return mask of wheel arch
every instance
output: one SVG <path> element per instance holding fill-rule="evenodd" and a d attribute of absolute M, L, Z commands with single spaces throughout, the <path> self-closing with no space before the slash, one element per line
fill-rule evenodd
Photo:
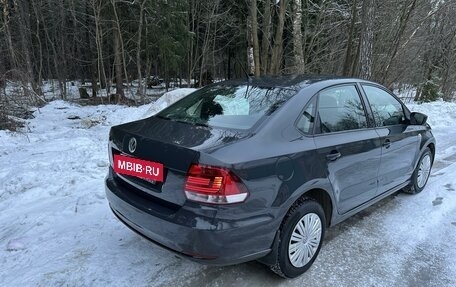
<path fill-rule="evenodd" d="M 326 227 L 330 227 L 331 223 L 334 210 L 333 211 L 334 205 L 333 200 L 329 192 L 322 188 L 318 187 L 314 187 L 304 191 L 298 196 L 292 200 L 290 204 L 287 205 L 287 208 L 282 219 L 282 225 L 286 218 L 288 213 L 295 207 L 300 204 L 304 201 L 310 199 L 315 201 L 321 205 L 324 211 L 326 221 L 325 223 Z"/>
<path fill-rule="evenodd" d="M 428 143 L 425 147 L 429 148 L 432 154 L 432 160 L 434 163 L 435 157 L 435 151 L 436 153 L 435 147 L 435 143 L 433 142 L 429 142 L 431 143 Z"/>
<path fill-rule="evenodd" d="M 335 203 L 332 194 L 326 188 L 330 190 L 332 189 L 328 179 L 319 179 L 321 180 L 313 181 L 311 186 L 303 187 L 296 195 L 289 198 L 288 199 L 287 203 L 283 203 L 283 211 L 280 221 L 280 223 L 273 242 L 271 246 L 271 250 L 276 250 L 280 242 L 280 237 L 282 225 L 286 221 L 288 213 L 304 201 L 310 199 L 319 203 L 322 207 L 324 211 L 326 221 L 324 226 L 329 227 L 333 220 L 333 215 L 338 212 L 335 209 Z M 272 252 L 257 261 L 270 266 L 276 262 L 278 253 L 274 252 Z"/>
<path fill-rule="evenodd" d="M 296 200 L 294 204 L 301 201 L 306 199 L 307 198 L 314 200 L 319 203 L 322 207 L 324 211 L 326 220 L 326 227 L 330 226 L 333 210 L 333 204 L 332 199 L 328 192 L 323 189 L 318 188 L 314 188 L 309 190 L 304 193 Z"/>
<path fill-rule="evenodd" d="M 282 234 L 287 234 L 290 229 L 285 229 L 288 220 L 304 203 L 309 201 L 313 204 L 318 203 L 324 211 L 326 222 L 322 224 L 322 233 L 323 235 L 320 239 L 319 246 L 312 260 L 308 262 L 301 268 L 305 268 L 303 272 L 310 267 L 318 254 L 320 248 L 324 237 L 325 229 L 330 225 L 332 213 L 332 206 L 333 206 L 331 198 L 328 192 L 320 188 L 312 188 L 301 194 L 288 208 L 286 214 L 282 220 L 280 227 L 277 231 L 274 241 L 271 248 L 272 251 L 266 256 L 260 259 L 259 261 L 269 266 L 273 272 L 284 278 L 294 278 L 296 275 L 285 275 L 283 268 L 288 268 L 286 264 L 280 263 L 281 257 L 283 261 L 283 251 L 281 247 L 282 240 Z"/>

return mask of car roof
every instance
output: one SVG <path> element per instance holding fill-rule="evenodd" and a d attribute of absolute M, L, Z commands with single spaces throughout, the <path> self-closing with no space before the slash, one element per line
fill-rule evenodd
<path fill-rule="evenodd" d="M 277 87 L 288 88 L 298 90 L 305 87 L 319 82 L 328 81 L 341 83 L 342 82 L 371 82 L 360 79 L 347 77 L 338 76 L 330 75 L 310 75 L 290 74 L 292 75 L 270 76 L 250 77 L 242 79 L 224 81 L 217 84 L 230 85 L 236 85 L 249 84 L 254 86 L 265 87 Z"/>

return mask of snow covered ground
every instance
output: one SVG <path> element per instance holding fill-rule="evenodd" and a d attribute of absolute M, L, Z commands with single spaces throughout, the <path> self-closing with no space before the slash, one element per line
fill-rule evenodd
<path fill-rule="evenodd" d="M 329 229 L 321 252 L 313 267 L 302 276 L 293 280 L 283 280 L 269 272 L 267 268 L 256 262 L 227 267 L 207 267 L 181 259 L 141 238 L 119 222 L 110 211 L 105 197 L 103 180 L 108 167 L 107 140 L 110 126 L 143 117 L 155 108 L 148 106 L 135 108 L 110 105 L 100 106 L 80 106 L 60 101 L 54 101 L 34 113 L 35 118 L 27 121 L 27 133 L 0 132 L 0 286 L 272 286 L 456 286 L 456 147 L 453 143 L 456 136 L 456 104 L 439 102 L 420 105 L 409 104 L 413 110 L 427 113 L 437 139 L 437 162 L 427 187 L 422 193 L 415 196 L 400 194 L 386 199 L 342 223 Z"/>

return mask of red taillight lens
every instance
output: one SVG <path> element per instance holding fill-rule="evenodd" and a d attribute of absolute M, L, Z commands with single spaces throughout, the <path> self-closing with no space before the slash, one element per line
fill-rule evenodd
<path fill-rule="evenodd" d="M 244 185 L 238 177 L 228 170 L 222 168 L 202 165 L 192 164 L 189 169 L 185 186 L 185 192 L 187 199 L 200 202 L 216 204 L 227 204 L 243 202 L 248 197 L 248 191 Z"/>

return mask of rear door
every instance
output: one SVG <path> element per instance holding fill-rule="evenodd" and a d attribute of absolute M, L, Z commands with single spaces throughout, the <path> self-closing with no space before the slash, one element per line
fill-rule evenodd
<path fill-rule="evenodd" d="M 375 129 L 369 128 L 364 104 L 361 98 L 356 84 L 348 84 L 328 88 L 322 91 L 318 95 L 317 118 L 315 142 L 319 159 L 317 164 L 323 164 L 333 188 L 338 210 L 340 214 L 344 213 L 366 202 L 375 196 L 377 192 L 377 176 L 380 163 L 381 149 L 379 137 Z"/>
<path fill-rule="evenodd" d="M 382 155 L 378 179 L 379 181 L 378 194 L 381 194 L 407 181 L 412 175 L 414 168 L 414 162 L 419 150 L 421 136 L 418 129 L 410 128 L 406 119 L 405 110 L 401 102 L 385 90 L 380 87 L 368 84 L 363 84 L 362 87 L 369 103 L 375 123 L 376 129 L 382 144 Z"/>

